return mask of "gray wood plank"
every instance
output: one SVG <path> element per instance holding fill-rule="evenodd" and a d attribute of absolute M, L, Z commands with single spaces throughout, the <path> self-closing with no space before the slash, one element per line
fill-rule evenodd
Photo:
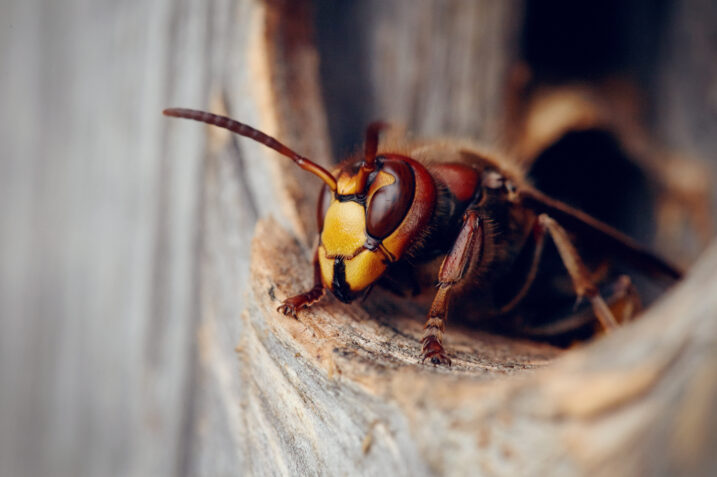
<path fill-rule="evenodd" d="M 5 2 L 2 7 L 1 79 L 0 102 L 3 106 L 0 140 L 5 146 L 0 175 L 2 231 L 0 285 L 1 346 L 0 471 L 2 475 L 176 475 L 182 466 L 187 409 L 191 402 L 192 354 L 197 305 L 200 156 L 204 141 L 203 130 L 178 128 L 160 116 L 161 109 L 176 98 L 197 104 L 206 103 L 206 47 L 208 4 L 197 2 L 94 2 L 76 0 L 64 2 L 41 1 Z"/>

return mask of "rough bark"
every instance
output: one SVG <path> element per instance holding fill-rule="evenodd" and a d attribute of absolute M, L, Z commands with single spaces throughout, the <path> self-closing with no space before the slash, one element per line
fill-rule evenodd
<path fill-rule="evenodd" d="M 309 250 L 315 229 L 313 205 L 319 182 L 252 142 L 159 116 L 166 106 L 198 107 L 226 113 L 257 126 L 325 165 L 330 163 L 329 128 L 341 153 L 360 142 L 362 125 L 378 116 L 399 121 L 417 133 L 495 138 L 507 69 L 514 59 L 521 2 L 357 1 L 352 8 L 317 2 L 319 17 L 331 7 L 348 10 L 361 26 L 334 30 L 334 38 L 355 39 L 359 61 L 341 66 L 340 44 L 325 58 L 315 49 L 312 10 L 306 2 L 213 0 L 208 2 L 48 2 L 3 2 L 4 28 L 0 28 L 0 95 L 3 111 L 0 139 L 9 160 L 0 161 L 2 233 L 0 251 L 0 475 L 14 475 L 441 474 L 634 475 L 638 473 L 715 475 L 717 379 L 717 244 L 701 256 L 688 278 L 640 319 L 611 336 L 565 352 L 546 345 L 509 339 L 450 324 L 446 343 L 455 354 L 452 369 L 420 365 L 417 360 L 422 318 L 417 307 L 378 291 L 364 305 L 346 306 L 329 297 L 294 322 L 274 312 L 280 299 L 310 286 Z M 712 85 L 714 81 L 714 7 L 706 0 L 690 5 L 678 1 L 672 13 L 657 83 L 655 132 L 670 145 L 710 159 L 716 137 Z M 338 85 L 322 84 L 322 78 L 341 78 L 332 68 L 345 72 Z M 337 101 L 333 91 L 353 96 L 354 103 Z"/>

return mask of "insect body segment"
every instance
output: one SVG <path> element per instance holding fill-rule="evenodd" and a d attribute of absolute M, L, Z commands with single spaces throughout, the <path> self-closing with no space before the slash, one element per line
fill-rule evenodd
<path fill-rule="evenodd" d="M 576 295 L 590 300 L 593 312 L 606 330 L 615 327 L 614 309 L 625 319 L 625 310 L 639 310 L 639 302 L 627 277 L 620 278 L 624 284 L 613 300 L 604 301 L 571 239 L 587 238 L 603 247 L 603 255 L 624 258 L 644 272 L 674 280 L 682 276 L 678 270 L 607 225 L 565 204 L 545 196 L 528 185 L 520 173 L 508 171 L 501 161 L 465 148 L 439 143 L 401 151 L 383 150 L 379 147 L 379 133 L 387 125 L 375 122 L 367 128 L 363 158 L 349 159 L 331 173 L 270 137 L 248 126 L 228 118 L 194 110 L 168 109 L 166 115 L 197 120 L 224 128 L 262 143 L 293 160 L 296 164 L 320 178 L 325 184 L 319 197 L 317 212 L 319 239 L 314 255 L 314 285 L 309 291 L 286 299 L 278 309 L 284 314 L 295 317 L 298 311 L 317 302 L 328 288 L 340 301 L 348 303 L 363 295 L 384 278 L 390 279 L 397 270 L 412 271 L 440 256 L 444 257 L 436 279 L 438 287 L 424 328 L 422 358 L 436 364 L 451 364 L 442 344 L 451 299 L 474 289 L 479 282 L 482 294 L 491 297 L 489 310 L 494 316 L 506 313 L 523 300 L 536 278 L 546 236 L 551 238 L 559 253 Z M 500 304 L 493 295 L 507 282 L 515 282 L 508 297 Z M 398 279 L 410 280 L 405 274 Z"/>

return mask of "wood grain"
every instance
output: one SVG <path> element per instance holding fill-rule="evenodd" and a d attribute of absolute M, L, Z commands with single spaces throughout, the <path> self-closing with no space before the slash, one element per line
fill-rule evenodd
<path fill-rule="evenodd" d="M 496 137 L 506 70 L 515 56 L 515 34 L 520 24 L 521 2 L 375 1 L 345 4 L 242 0 L 110 2 L 28 0 L 0 2 L 0 141 L 3 145 L 0 178 L 0 475 L 203 475 L 384 474 L 715 475 L 717 463 L 712 452 L 715 443 L 717 244 L 701 257 L 685 281 L 641 319 L 610 337 L 568 352 L 451 326 L 447 339 L 456 356 L 451 370 L 422 366 L 415 360 L 421 321 L 414 306 L 379 293 L 362 307 L 348 307 L 330 298 L 293 322 L 275 313 L 278 300 L 309 285 L 309 249 L 313 235 L 313 204 L 318 182 L 253 143 L 160 116 L 163 107 L 186 106 L 227 113 L 264 130 L 325 165 L 334 150 L 345 152 L 360 142 L 362 124 L 378 116 L 399 121 L 418 133 Z M 658 72 L 655 131 L 674 146 L 711 159 L 716 134 L 713 96 L 714 8 L 708 0 L 675 3 Z M 341 43 L 326 51 L 327 30 L 313 31 L 310 24 L 330 10 L 353 13 L 353 36 L 337 20 L 327 38 L 343 38 L 362 61 L 337 67 Z M 354 102 L 334 101 L 327 78 L 340 78 L 335 68 L 356 76 L 342 85 Z"/>
<path fill-rule="evenodd" d="M 549 346 L 511 340 L 451 325 L 445 339 L 455 355 L 451 369 L 421 365 L 417 359 L 422 331 L 419 320 L 384 295 L 364 311 L 330 299 L 301 313 L 298 321 L 281 316 L 274 309 L 299 286 L 310 287 L 309 278 L 300 272 L 310 266 L 292 238 L 271 222 L 260 222 L 253 243 L 252 270 L 252 304 L 245 316 L 245 333 L 237 350 L 246 390 L 248 454 L 253 456 L 251 467 L 257 473 L 279 461 L 291 472 L 347 472 L 372 473 L 374 468 L 396 468 L 397 475 L 414 475 L 416 461 L 424 462 L 433 473 L 465 476 L 473 471 L 511 475 L 666 475 L 697 472 L 706 475 L 717 465 L 710 449 L 717 436 L 712 404 L 717 397 L 717 322 L 713 319 L 717 304 L 717 245 L 711 248 L 685 282 L 638 321 L 587 346 L 573 349 L 564 355 Z M 374 440 L 369 454 L 362 451 L 362 435 L 372 435 L 378 423 L 390 427 L 391 434 Z M 271 452 L 262 451 L 264 439 L 272 439 Z M 273 258 L 279 255 L 286 259 L 279 263 Z"/>

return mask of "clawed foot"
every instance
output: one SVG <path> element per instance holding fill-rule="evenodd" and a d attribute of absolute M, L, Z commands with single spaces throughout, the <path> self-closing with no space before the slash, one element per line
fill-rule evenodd
<path fill-rule="evenodd" d="M 298 319 L 296 311 L 296 306 L 288 301 L 290 299 L 286 299 L 277 309 L 277 311 L 288 317 L 291 317 L 295 319 Z"/>
<path fill-rule="evenodd" d="M 425 353 L 424 351 L 422 359 L 422 363 L 424 363 L 426 359 L 430 359 L 430 362 L 435 365 L 444 365 L 451 366 L 451 359 L 442 352 L 431 352 Z"/>
<path fill-rule="evenodd" d="M 427 339 L 429 340 L 424 340 L 422 356 L 422 363 L 424 363 L 428 358 L 433 365 L 444 365 L 451 366 L 451 359 L 445 354 L 445 350 L 439 342 L 434 339 Z"/>
<path fill-rule="evenodd" d="M 277 311 L 287 316 L 297 319 L 297 311 L 308 307 L 320 299 L 324 293 L 323 287 L 319 283 L 310 290 L 308 292 L 285 299 L 277 309 Z"/>

